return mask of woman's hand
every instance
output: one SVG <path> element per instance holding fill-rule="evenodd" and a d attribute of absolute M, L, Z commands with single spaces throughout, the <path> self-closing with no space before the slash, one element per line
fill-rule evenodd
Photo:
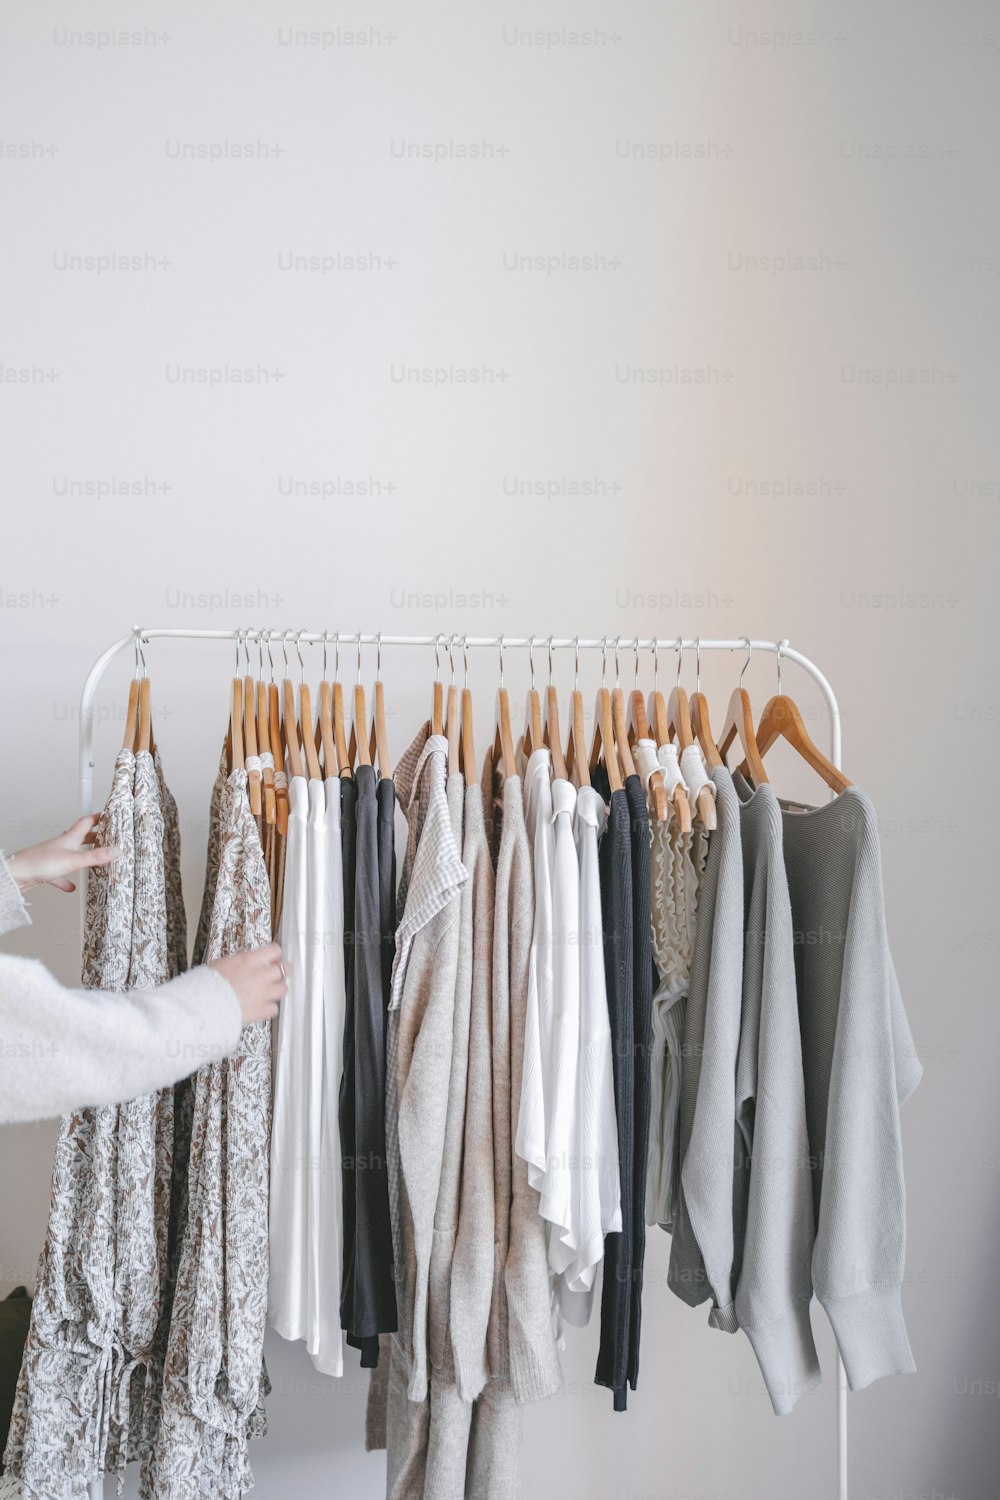
<path fill-rule="evenodd" d="M 237 996 L 245 1025 L 264 1020 L 271 1020 L 277 1016 L 279 1003 L 285 996 L 287 990 L 286 975 L 289 967 L 283 963 L 280 946 L 275 942 L 262 948 L 246 951 L 210 962 L 208 966 L 219 972 L 233 988 Z"/>
<path fill-rule="evenodd" d="M 62 834 L 9 856 L 8 861 L 11 873 L 22 893 L 45 883 L 67 893 L 77 890 L 74 882 L 67 878 L 70 874 L 109 864 L 120 856 L 121 850 L 114 846 L 98 847 L 93 846 L 93 831 L 98 818 L 98 814 L 89 814 L 80 818 Z"/>

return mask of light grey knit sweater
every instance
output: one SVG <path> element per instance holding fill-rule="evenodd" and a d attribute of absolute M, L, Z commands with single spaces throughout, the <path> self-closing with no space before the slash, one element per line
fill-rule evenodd
<path fill-rule="evenodd" d="M 66 988 L 38 960 L 0 956 L 0 1124 L 54 1117 L 81 1107 L 121 1103 L 169 1086 L 190 1073 L 192 1066 L 217 1061 L 236 1049 L 241 1035 L 242 1019 L 236 993 L 220 973 L 203 965 L 159 987 L 122 994 Z M 6 861 L 0 854 L 0 934 L 29 923 L 31 918 Z"/>
<path fill-rule="evenodd" d="M 905 1199 L 899 1110 L 922 1076 L 902 1002 L 888 944 L 876 813 L 866 795 L 851 787 L 834 801 L 806 814 L 783 814 L 784 851 L 792 911 L 816 1234 L 812 1266 L 814 1288 L 833 1326 L 851 1388 L 859 1390 L 881 1376 L 914 1370 L 900 1299 L 905 1250 Z"/>
<path fill-rule="evenodd" d="M 736 1077 L 736 1116 L 740 1131 L 734 1199 L 735 1317 L 751 1341 L 776 1413 L 790 1413 L 799 1396 L 821 1380 L 810 1323 L 811 1263 L 814 1235 L 810 1168 L 790 903 L 783 856 L 781 810 L 774 789 L 766 782 L 755 790 L 736 772 L 733 779 L 739 797 L 744 890 L 744 940 L 742 1014 Z"/>

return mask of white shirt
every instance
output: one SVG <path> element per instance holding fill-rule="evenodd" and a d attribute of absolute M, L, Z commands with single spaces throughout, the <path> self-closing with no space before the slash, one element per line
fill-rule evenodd
<path fill-rule="evenodd" d="M 289 787 L 289 812 L 281 934 L 282 950 L 290 966 L 287 993 L 279 1011 L 275 1047 L 269 1214 L 270 1257 L 268 1299 L 269 1319 L 276 1330 L 287 1339 L 305 1338 L 308 1325 L 308 1194 L 309 1118 L 305 1103 L 308 1096 L 308 1048 L 307 1001 L 311 980 L 308 952 L 308 838 L 309 790 L 305 777 L 292 776 Z"/>
<path fill-rule="evenodd" d="M 579 994 L 580 1014 L 577 1080 L 576 1141 L 578 1169 L 574 1174 L 574 1220 L 579 1238 L 575 1257 L 564 1273 L 566 1285 L 577 1296 L 562 1303 L 565 1319 L 581 1325 L 590 1320 L 596 1271 L 603 1258 L 605 1234 L 622 1230 L 617 1128 L 612 1065 L 612 1045 L 604 966 L 603 930 L 598 859 L 598 839 L 605 826 L 607 813 L 603 798 L 591 787 L 582 787 L 577 791 L 574 828 L 579 864 Z"/>
<path fill-rule="evenodd" d="M 316 1199 L 310 1225 L 313 1254 L 310 1281 L 310 1331 L 306 1345 L 318 1372 L 335 1376 L 343 1375 L 343 1340 L 339 1307 L 342 1273 L 342 1157 L 339 1121 L 339 1089 L 343 1065 L 343 1040 L 346 1006 L 343 876 L 340 780 L 336 775 L 326 779 L 323 830 L 325 878 L 317 939 L 322 952 L 322 1005 L 312 1013 L 312 1044 L 320 1079 L 318 1123 L 318 1173 L 315 1178 Z"/>

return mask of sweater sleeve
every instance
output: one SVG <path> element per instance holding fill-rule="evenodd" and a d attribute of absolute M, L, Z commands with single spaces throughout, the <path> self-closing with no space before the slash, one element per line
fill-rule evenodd
<path fill-rule="evenodd" d="M 912 1372 L 915 1367 L 904 1322 L 900 1295 L 905 1257 L 905 1195 L 903 1175 L 900 1103 L 918 1082 L 921 1071 L 909 1040 L 909 1056 L 897 1056 L 897 1047 L 909 1038 L 887 942 L 877 834 L 873 810 L 866 800 L 866 823 L 860 842 L 841 979 L 839 1015 L 830 1086 L 822 1193 L 813 1268 L 815 1290 L 833 1326 L 851 1389 L 861 1389 L 884 1375 Z"/>
<path fill-rule="evenodd" d="M 0 934 L 6 933 L 25 925 L 30 925 L 31 919 L 24 899 L 11 871 L 9 861 L 0 852 Z"/>
<path fill-rule="evenodd" d="M 775 798 L 769 797 L 767 825 L 758 832 L 766 847 L 758 878 L 764 888 L 755 891 L 749 905 L 745 940 L 743 1025 L 737 1081 L 738 1114 L 750 1157 L 745 1233 L 735 1303 L 737 1319 L 751 1342 L 776 1414 L 790 1413 L 800 1396 L 820 1382 L 820 1371 L 810 1323 L 813 1209 L 790 904 L 782 854 L 781 814 Z"/>
<path fill-rule="evenodd" d="M 120 993 L 66 988 L 39 961 L 5 956 L 0 959 L 0 1123 L 20 1122 L 56 1116 L 78 1108 L 122 1102 L 170 1085 L 236 1049 L 241 1033 L 241 1011 L 233 988 L 214 970 L 201 966 L 157 988 Z"/>

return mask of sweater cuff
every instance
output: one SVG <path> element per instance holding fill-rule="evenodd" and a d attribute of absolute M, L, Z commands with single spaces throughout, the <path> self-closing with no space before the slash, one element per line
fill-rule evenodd
<path fill-rule="evenodd" d="M 791 1412 L 802 1395 L 820 1383 L 821 1373 L 812 1333 L 808 1299 L 793 1304 L 787 1316 L 758 1328 L 742 1325 L 749 1339 L 766 1385 L 775 1415 L 784 1415 Z"/>
<path fill-rule="evenodd" d="M 31 919 L 21 891 L 15 880 L 7 858 L 0 851 L 0 933 L 6 933 L 24 925 L 31 925 Z"/>
<path fill-rule="evenodd" d="M 906 1330 L 901 1303 L 900 1286 L 874 1287 L 853 1295 L 841 1297 L 817 1294 L 831 1322 L 852 1391 L 862 1389 L 883 1376 L 915 1372 L 915 1366 Z"/>
<path fill-rule="evenodd" d="M 515 1400 L 520 1405 L 545 1399 L 556 1393 L 562 1387 L 562 1372 L 554 1340 L 551 1335 L 543 1341 L 543 1348 L 536 1350 L 528 1341 L 512 1337 L 510 1343 L 510 1361 L 511 1383 Z"/>
<path fill-rule="evenodd" d="M 727 1306 L 721 1307 L 714 1304 L 710 1311 L 708 1321 L 710 1327 L 729 1333 L 736 1333 L 740 1327 L 736 1312 L 735 1303 L 730 1302 Z"/>

